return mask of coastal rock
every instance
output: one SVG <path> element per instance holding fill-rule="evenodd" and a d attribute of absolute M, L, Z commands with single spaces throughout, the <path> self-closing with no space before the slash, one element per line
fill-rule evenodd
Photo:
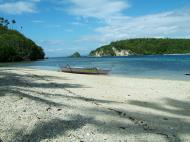
<path fill-rule="evenodd" d="M 74 53 L 70 56 L 68 57 L 75 58 L 80 58 L 81 56 L 79 52 L 76 52 Z"/>
<path fill-rule="evenodd" d="M 130 55 L 130 51 L 128 50 L 119 50 L 114 47 L 112 47 L 113 50 L 116 56 L 126 56 Z"/>
<path fill-rule="evenodd" d="M 109 51 L 104 51 L 106 50 L 101 49 L 97 51 L 92 52 L 92 53 L 89 54 L 92 56 L 98 57 L 107 56 L 127 56 L 131 55 L 132 52 L 129 50 L 123 50 L 125 49 L 121 50 L 120 50 L 116 48 L 114 46 L 110 48 Z"/>

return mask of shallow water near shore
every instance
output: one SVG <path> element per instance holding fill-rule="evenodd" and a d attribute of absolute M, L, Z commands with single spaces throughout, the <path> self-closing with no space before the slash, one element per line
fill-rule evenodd
<path fill-rule="evenodd" d="M 4 64 L 0 64 L 0 66 L 4 66 L 23 67 L 39 69 L 52 70 L 59 70 L 59 66 L 62 65 L 66 65 L 68 64 L 72 66 L 79 67 L 97 67 L 111 70 L 110 75 L 125 76 L 129 77 L 146 78 L 158 78 L 162 79 L 181 80 L 185 80 L 190 81 L 190 76 L 185 75 L 185 74 L 190 73 L 190 55 L 153 55 L 151 56 L 139 56 L 117 57 L 110 57 L 94 58 L 90 57 L 76 58 L 69 58 L 63 57 L 51 58 L 39 61 L 31 62 L 8 63 Z"/>

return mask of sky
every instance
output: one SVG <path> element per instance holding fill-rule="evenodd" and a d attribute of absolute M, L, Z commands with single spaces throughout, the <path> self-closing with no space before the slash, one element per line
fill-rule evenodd
<path fill-rule="evenodd" d="M 81 55 L 88 55 L 89 52 L 103 45 L 108 44 L 113 41 L 134 38 L 146 38 L 150 37 L 159 38 L 190 38 L 190 0 L 0 0 L 0 16 L 10 20 L 15 19 L 17 23 L 15 25 L 11 25 L 10 28 L 16 29 L 21 32 L 26 36 L 34 41 L 39 45 L 42 46 L 45 52 L 47 57 L 56 57 L 67 56 L 77 51 L 81 53 Z"/>

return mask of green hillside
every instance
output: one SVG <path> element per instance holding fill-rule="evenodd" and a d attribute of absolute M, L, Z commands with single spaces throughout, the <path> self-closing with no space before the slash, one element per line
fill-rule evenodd
<path fill-rule="evenodd" d="M 166 54 L 181 54 L 190 53 L 190 39 L 166 39 L 148 38 L 141 38 L 137 39 L 132 39 L 124 40 L 113 42 L 108 45 L 106 45 L 96 49 L 96 50 L 90 52 L 90 56 L 117 56 L 116 51 L 118 52 L 123 51 L 129 51 L 127 52 L 131 55 L 147 55 Z"/>
<path fill-rule="evenodd" d="M 33 60 L 44 59 L 45 54 L 44 53 L 42 48 L 37 45 L 31 40 L 27 38 L 19 32 L 18 31 L 9 29 L 8 26 L 10 23 L 5 20 L 4 18 L 0 18 L 0 62 L 9 62 L 18 61 L 29 60 Z"/>

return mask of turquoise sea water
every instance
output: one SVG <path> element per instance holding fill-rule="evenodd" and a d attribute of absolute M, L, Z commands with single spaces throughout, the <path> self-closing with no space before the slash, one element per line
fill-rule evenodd
<path fill-rule="evenodd" d="M 132 77 L 149 78 L 153 78 L 181 80 L 185 80 L 190 81 L 190 76 L 187 76 L 183 74 L 190 73 L 190 55 L 155 55 L 153 56 L 140 56 L 118 57 L 111 57 L 93 58 L 89 57 L 79 58 L 51 58 L 39 61 L 33 62 L 7 63 L 9 64 L 0 64 L 0 66 L 8 66 L 27 67 L 40 69 L 53 70 L 57 70 L 59 69 L 59 65 L 63 65 L 70 64 L 71 66 L 84 67 L 98 67 L 106 69 L 111 69 L 110 75 L 116 75 Z"/>

